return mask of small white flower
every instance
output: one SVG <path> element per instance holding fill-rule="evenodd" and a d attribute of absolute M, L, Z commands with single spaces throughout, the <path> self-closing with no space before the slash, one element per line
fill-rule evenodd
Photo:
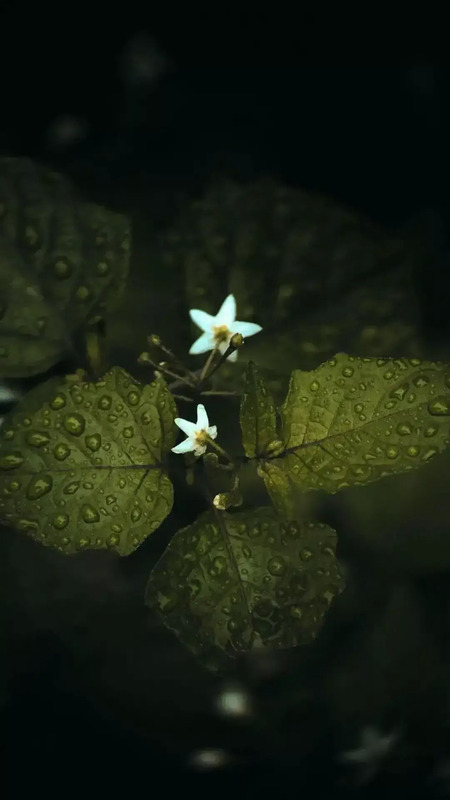
<path fill-rule="evenodd" d="M 176 425 L 189 437 L 179 444 L 172 448 L 173 452 L 178 454 L 193 451 L 196 456 L 200 456 L 204 454 L 207 448 L 207 443 L 208 437 L 215 439 L 217 436 L 217 426 L 209 426 L 209 420 L 204 404 L 197 404 L 197 422 L 194 423 L 178 417 L 174 420 Z"/>
<path fill-rule="evenodd" d="M 231 337 L 238 332 L 245 338 L 253 335 L 261 331 L 262 327 L 256 323 L 236 321 L 236 302 L 233 294 L 229 294 L 223 303 L 215 317 L 199 309 L 191 309 L 189 313 L 192 320 L 203 332 L 200 336 L 192 345 L 189 351 L 190 354 L 199 354 L 207 352 L 217 347 L 221 355 L 227 350 Z M 229 360 L 233 361 L 237 360 L 237 349 L 230 355 Z"/>

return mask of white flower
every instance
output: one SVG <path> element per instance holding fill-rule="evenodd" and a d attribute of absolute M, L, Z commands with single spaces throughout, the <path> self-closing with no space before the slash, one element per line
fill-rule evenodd
<path fill-rule="evenodd" d="M 178 454 L 193 451 L 196 456 L 200 456 L 206 452 L 208 436 L 214 439 L 217 437 L 217 426 L 209 426 L 209 419 L 205 408 L 203 404 L 197 404 L 197 422 L 194 423 L 178 417 L 174 420 L 176 425 L 189 437 L 179 444 L 172 448 L 173 452 Z"/>
<path fill-rule="evenodd" d="M 245 338 L 253 335 L 261 331 L 262 327 L 256 323 L 236 321 L 236 302 L 233 294 L 229 294 L 223 303 L 215 317 L 199 309 L 191 309 L 189 313 L 192 320 L 203 332 L 200 336 L 192 345 L 189 351 L 190 354 L 199 354 L 207 352 L 217 347 L 222 355 L 227 349 L 231 338 L 235 333 L 239 333 Z M 230 361 L 235 361 L 237 357 L 237 349 L 229 357 Z"/>

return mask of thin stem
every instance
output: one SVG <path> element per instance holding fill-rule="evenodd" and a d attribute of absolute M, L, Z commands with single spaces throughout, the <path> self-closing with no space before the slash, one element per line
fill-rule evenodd
<path fill-rule="evenodd" d="M 209 391 L 202 391 L 201 394 L 203 396 L 232 396 L 236 397 L 241 396 L 241 393 L 234 391 L 221 391 L 219 390 L 215 391 L 211 390 L 211 391 L 207 390 Z"/>
<path fill-rule="evenodd" d="M 225 458 L 230 464 L 234 466 L 235 460 L 219 445 L 215 441 L 212 437 L 208 436 L 207 442 L 214 450 Z"/>
<path fill-rule="evenodd" d="M 199 384 L 200 385 L 205 382 L 208 377 L 209 377 L 208 372 L 209 369 L 218 351 L 218 346 L 216 345 L 209 355 L 204 365 L 200 375 Z"/>
<path fill-rule="evenodd" d="M 200 382 L 200 386 L 210 379 L 226 360 L 237 348 L 234 347 L 230 344 L 225 352 L 221 356 L 217 364 L 213 366 L 210 372 L 203 377 L 201 375 Z M 216 350 L 213 352 L 217 352 L 217 348 Z M 202 374 L 205 370 L 205 367 Z"/>
<path fill-rule="evenodd" d="M 172 393 L 173 398 L 177 400 L 193 403 L 194 401 L 194 399 L 190 397 L 183 395 Z"/>

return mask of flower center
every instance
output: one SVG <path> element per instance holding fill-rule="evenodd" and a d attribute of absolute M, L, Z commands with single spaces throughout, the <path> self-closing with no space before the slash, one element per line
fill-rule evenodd
<path fill-rule="evenodd" d="M 213 326 L 213 334 L 217 345 L 227 341 L 230 336 L 230 331 L 226 325 Z"/>
<path fill-rule="evenodd" d="M 194 436 L 196 445 L 200 445 L 202 446 L 206 444 L 209 440 L 209 435 L 207 431 L 205 430 L 198 430 L 197 432 L 196 430 Z"/>

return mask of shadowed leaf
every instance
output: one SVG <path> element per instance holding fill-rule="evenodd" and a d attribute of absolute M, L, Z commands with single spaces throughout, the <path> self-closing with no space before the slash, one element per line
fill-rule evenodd
<path fill-rule="evenodd" d="M 81 201 L 65 178 L 27 159 L 1 158 L 0 163 L 0 375 L 7 377 L 30 376 L 46 370 L 61 358 L 71 352 L 73 335 L 85 325 L 104 315 L 116 305 L 127 276 L 130 245 L 129 224 L 125 217 L 96 205 Z"/>
<path fill-rule="evenodd" d="M 277 438 L 276 427 L 276 413 L 274 401 L 263 379 L 259 374 L 254 364 L 250 362 L 246 369 L 244 391 L 240 408 L 240 421 L 242 433 L 242 441 L 245 453 L 250 458 L 264 453 L 268 445 Z"/>
<path fill-rule="evenodd" d="M 309 642 L 317 636 L 330 602 L 343 588 L 343 580 L 335 556 L 336 535 L 332 529 L 320 523 L 282 523 L 271 508 L 259 508 L 251 511 L 230 514 L 226 512 L 206 512 L 192 525 L 178 532 L 151 573 L 146 592 L 146 603 L 160 612 L 166 625 L 195 653 L 210 666 L 220 664 L 224 656 L 232 657 L 257 647 L 287 648 Z"/>
<path fill-rule="evenodd" d="M 68 554 L 87 549 L 114 549 L 121 555 L 128 555 L 160 524 L 171 510 L 173 489 L 161 463 L 163 456 L 174 443 L 176 408 L 172 397 L 163 380 L 159 379 L 147 386 L 140 384 L 121 368 L 113 368 L 97 383 L 61 381 L 57 390 L 52 379 L 45 400 L 42 386 L 30 393 L 29 404 L 26 395 L 6 419 L 0 431 L 0 520 L 6 525 L 25 532 L 38 541 Z"/>

